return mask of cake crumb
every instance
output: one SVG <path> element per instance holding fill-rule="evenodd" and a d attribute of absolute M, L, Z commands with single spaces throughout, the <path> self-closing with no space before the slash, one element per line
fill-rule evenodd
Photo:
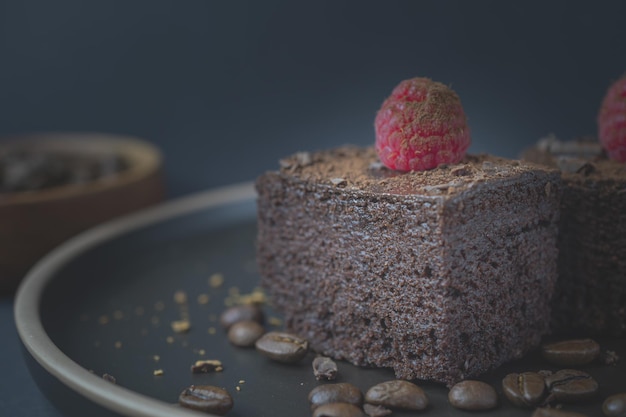
<path fill-rule="evenodd" d="M 174 332 L 179 333 L 185 333 L 189 331 L 191 327 L 191 323 L 187 320 L 179 320 L 171 322 L 171 327 Z"/>
<path fill-rule="evenodd" d="M 162 376 L 164 373 L 165 372 L 161 369 L 157 369 L 153 371 L 153 375 L 156 376 Z"/>
<path fill-rule="evenodd" d="M 272 326 L 278 327 L 282 326 L 283 322 L 280 318 L 271 316 L 273 317 L 271 317 L 268 318 L 268 324 L 270 324 Z"/>
<path fill-rule="evenodd" d="M 160 358 L 160 356 L 158 355 L 153 355 L 153 357 L 152 357 L 155 362 L 159 362 Z"/>
<path fill-rule="evenodd" d="M 170 344 L 174 343 L 174 338 L 172 336 L 169 336 L 166 338 L 166 342 Z"/>
<path fill-rule="evenodd" d="M 116 384 L 116 378 L 113 376 L 107 373 L 104 373 L 102 376 L 103 379 L 114 384 Z"/>
<path fill-rule="evenodd" d="M 196 374 L 200 373 L 219 372 L 223 371 L 223 366 L 221 361 L 213 359 L 214 360 L 199 360 L 194 363 L 190 368 L 192 373 Z"/>
<path fill-rule="evenodd" d="M 464 165 L 451 169 L 450 173 L 455 176 L 466 176 L 471 174 L 471 170 L 470 166 L 466 165 Z"/>
<path fill-rule="evenodd" d="M 343 178 L 334 178 L 330 179 L 331 184 L 337 187 L 344 187 L 347 185 L 347 181 Z"/>
<path fill-rule="evenodd" d="M 220 273 L 215 273 L 209 277 L 209 285 L 213 288 L 218 288 L 222 286 L 224 282 L 224 278 L 222 274 Z"/>
<path fill-rule="evenodd" d="M 198 304 L 203 305 L 205 305 L 209 303 L 209 299 L 210 299 L 208 294 L 199 294 L 197 298 L 197 300 Z"/>
<path fill-rule="evenodd" d="M 337 365 L 331 358 L 323 356 L 317 356 L 312 363 L 313 372 L 315 377 L 317 381 L 325 380 L 330 381 L 335 380 L 337 375 L 338 369 Z"/>
<path fill-rule="evenodd" d="M 208 332 L 211 336 L 212 335 L 216 334 L 216 328 L 214 327 L 209 327 Z"/>
<path fill-rule="evenodd" d="M 232 287 L 229 291 L 230 296 L 225 298 L 224 303 L 226 306 L 230 307 L 234 305 L 238 305 L 263 304 L 267 303 L 267 298 L 264 292 L 261 288 L 257 288 L 253 289 L 251 293 L 245 294 L 240 294 L 238 287 Z"/>
<path fill-rule="evenodd" d="M 178 304 L 186 304 L 187 302 L 187 296 L 186 292 L 182 290 L 179 290 L 175 292 L 173 297 L 174 301 Z"/>
<path fill-rule="evenodd" d="M 122 347 L 122 343 L 121 341 L 117 341 L 114 343 L 114 347 L 117 349 L 120 349 Z"/>
<path fill-rule="evenodd" d="M 614 351 L 610 350 L 606 350 L 603 354 L 602 356 L 602 360 L 605 365 L 609 366 L 613 366 L 617 364 L 617 363 L 620 359 L 619 355 Z"/>
<path fill-rule="evenodd" d="M 547 197 L 549 197 L 551 193 L 551 183 L 549 182 L 547 182 L 545 186 L 545 193 Z"/>

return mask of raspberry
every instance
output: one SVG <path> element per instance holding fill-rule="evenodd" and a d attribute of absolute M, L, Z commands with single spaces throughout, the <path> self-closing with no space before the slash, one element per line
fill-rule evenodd
<path fill-rule="evenodd" d="M 471 142 L 467 119 L 458 95 L 451 89 L 444 85 L 426 78 L 414 78 L 403 81 L 395 87 L 391 94 L 383 103 L 375 118 L 376 149 L 381 160 L 388 168 L 401 171 L 416 171 L 432 169 L 443 163 L 457 163 L 462 160 Z"/>
<path fill-rule="evenodd" d="M 610 158 L 623 163 L 626 162 L 626 75 L 610 86 L 603 100 L 598 116 L 599 139 L 603 146 L 606 150 Z"/>

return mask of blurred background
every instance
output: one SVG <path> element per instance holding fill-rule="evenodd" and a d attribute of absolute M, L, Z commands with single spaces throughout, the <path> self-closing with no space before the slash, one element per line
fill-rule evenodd
<path fill-rule="evenodd" d="M 146 139 L 160 148 L 164 155 L 167 196 L 171 198 L 214 187 L 252 179 L 265 170 L 276 168 L 279 157 L 298 151 L 319 149 L 350 143 L 365 145 L 374 143 L 373 119 L 379 105 L 401 79 L 425 75 L 453 87 L 460 95 L 472 129 L 472 152 L 489 152 L 511 158 L 549 132 L 563 139 L 596 134 L 596 113 L 608 85 L 626 72 L 626 2 L 620 0 L 588 1 L 569 0 L 504 2 L 483 0 L 397 1 L 343 0 L 300 2 L 282 0 L 248 1 L 172 0 L 0 0 L 0 137 L 31 132 L 86 131 L 131 135 Z M 12 299 L 0 300 L 0 352 L 9 365 L 0 379 L 0 415 L 39 417 L 59 416 L 37 391 L 20 358 L 18 339 L 12 324 Z"/>
<path fill-rule="evenodd" d="M 551 132 L 564 139 L 596 133 L 595 113 L 609 84 L 626 71 L 626 1 L 540 1 L 330 1 L 298 2 L 278 0 L 255 1 L 161 0 L 1 0 L 0 5 L 0 135 L 38 131 L 93 131 L 130 134 L 145 138 L 160 147 L 165 155 L 168 196 L 172 197 L 223 184 L 253 179 L 259 172 L 276 167 L 279 157 L 302 149 L 312 150 L 348 143 L 369 144 L 374 142 L 373 119 L 379 105 L 401 79 L 425 75 L 451 86 L 459 93 L 469 118 L 473 139 L 472 152 L 488 152 L 511 157 L 540 137 Z"/>

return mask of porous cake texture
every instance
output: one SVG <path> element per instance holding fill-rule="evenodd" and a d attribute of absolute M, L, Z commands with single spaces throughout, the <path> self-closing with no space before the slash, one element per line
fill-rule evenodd
<path fill-rule="evenodd" d="M 560 169 L 564 186 L 561 210 L 558 245 L 559 251 L 558 268 L 559 276 L 555 292 L 553 308 L 553 328 L 555 333 L 626 336 L 626 165 L 607 158 L 599 142 L 592 138 L 564 141 L 560 141 L 552 136 L 542 140 L 534 147 L 526 150 L 521 157 L 527 160 L 541 163 Z"/>
<path fill-rule="evenodd" d="M 397 173 L 381 166 L 373 148 L 344 147 L 315 153 L 299 153 L 281 161 L 281 170 L 260 175 L 256 183 L 258 194 L 258 261 L 263 285 L 277 308 L 285 315 L 287 329 L 308 339 L 315 351 L 359 365 L 393 368 L 398 378 L 432 380 L 449 384 L 483 373 L 536 347 L 548 329 L 551 297 L 556 279 L 556 246 L 558 211 L 561 190 L 558 172 L 535 165 L 488 156 L 467 156 L 461 163 L 422 172 Z"/>

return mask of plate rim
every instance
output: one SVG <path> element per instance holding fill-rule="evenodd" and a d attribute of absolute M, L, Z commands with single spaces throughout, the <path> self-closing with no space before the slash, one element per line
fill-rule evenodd
<path fill-rule="evenodd" d="M 40 366 L 74 392 L 109 410 L 125 416 L 134 417 L 185 417 L 198 416 L 200 413 L 182 408 L 176 408 L 160 400 L 111 383 L 91 373 L 67 356 L 55 345 L 46 332 L 40 318 L 40 304 L 44 289 L 60 268 L 76 257 L 91 248 L 137 229 L 203 210 L 234 203 L 242 203 L 252 200 L 257 196 L 252 182 L 244 182 L 211 189 L 168 201 L 146 209 L 108 221 L 79 234 L 60 245 L 45 256 L 32 267 L 21 282 L 16 294 L 14 306 L 14 319 L 19 338 L 28 352 Z"/>

